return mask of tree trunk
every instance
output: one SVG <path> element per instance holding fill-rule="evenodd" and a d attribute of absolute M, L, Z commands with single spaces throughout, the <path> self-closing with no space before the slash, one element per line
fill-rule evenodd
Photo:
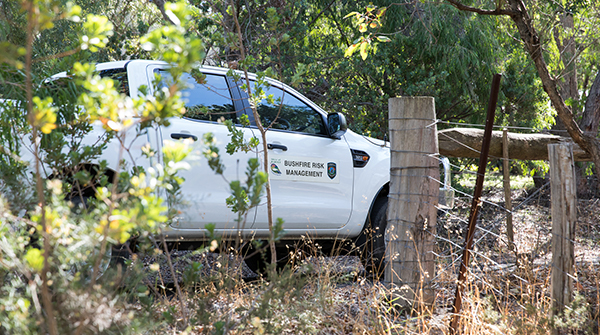
<path fill-rule="evenodd" d="M 579 96 L 577 79 L 576 56 L 576 48 L 573 30 L 574 30 L 574 19 L 572 13 L 563 13 L 560 17 L 560 22 L 563 29 L 562 35 L 568 35 L 566 36 L 561 36 L 561 32 L 558 26 L 553 30 L 554 38 L 560 54 L 560 61 L 563 67 L 561 75 L 558 78 L 559 91 L 564 101 L 570 100 L 579 101 Z M 561 119 L 558 119 L 554 128 L 552 129 L 565 130 L 566 128 Z M 574 109 L 573 114 L 577 115 L 578 111 Z"/>
<path fill-rule="evenodd" d="M 590 135 L 584 134 L 575 121 L 572 111 L 566 104 L 559 92 L 556 81 L 550 74 L 542 53 L 542 45 L 538 34 L 533 26 L 532 20 L 522 0 L 507 0 L 511 10 L 509 15 L 515 24 L 522 40 L 533 61 L 544 88 L 550 99 L 552 106 L 555 108 L 560 119 L 564 124 L 567 131 L 575 143 L 576 143 L 590 154 L 595 164 L 596 175 L 600 175 L 600 144 L 595 137 L 595 135 Z"/>
<path fill-rule="evenodd" d="M 586 101 L 584 110 L 583 115 L 580 126 L 586 135 L 595 136 L 598 134 L 598 130 L 600 123 L 600 71 L 596 77 L 591 87 Z"/>

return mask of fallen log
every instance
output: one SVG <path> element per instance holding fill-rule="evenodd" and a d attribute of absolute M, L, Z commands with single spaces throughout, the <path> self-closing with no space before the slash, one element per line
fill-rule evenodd
<path fill-rule="evenodd" d="M 573 152 L 575 161 L 591 161 L 591 157 L 569 138 L 555 135 L 545 134 L 530 134 L 512 133 L 508 132 L 508 138 L 509 146 L 508 150 L 510 159 L 523 160 L 548 160 L 548 144 L 561 143 L 569 143 L 573 144 Z M 484 129 L 466 128 L 451 128 L 438 131 L 439 151 L 440 155 L 450 157 L 473 158 L 479 158 L 483 137 Z M 502 131 L 493 131 L 490 149 L 490 158 L 497 158 L 499 159 L 503 157 L 502 146 Z"/>

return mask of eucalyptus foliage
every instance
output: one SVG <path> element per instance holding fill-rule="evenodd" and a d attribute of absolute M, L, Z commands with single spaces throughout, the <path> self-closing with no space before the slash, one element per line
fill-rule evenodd
<path fill-rule="evenodd" d="M 240 14 L 240 22 L 248 56 L 251 60 L 249 70 L 258 71 L 270 68 L 275 69 L 281 80 L 290 83 L 307 96 L 329 110 L 343 112 L 347 115 L 353 129 L 368 135 L 384 137 L 387 127 L 387 101 L 390 97 L 412 95 L 435 96 L 437 116 L 442 120 L 472 123 L 483 123 L 491 78 L 494 73 L 505 72 L 509 81 L 504 84 L 500 103 L 505 112 L 499 116 L 498 123 L 508 123 L 511 115 L 516 124 L 539 128 L 551 125 L 552 116 L 547 107 L 547 99 L 542 95 L 540 80 L 531 75 L 534 70 L 518 42 L 506 31 L 507 21 L 496 17 L 482 18 L 455 10 L 449 5 L 408 1 L 390 3 L 382 1 L 372 3 L 324 1 L 313 0 L 286 4 L 256 1 L 250 3 L 238 1 L 191 2 L 198 10 L 195 20 L 198 32 L 209 46 L 205 63 L 223 66 L 234 66 L 240 55 L 230 46 L 234 38 L 230 15 L 227 10 L 232 3 Z M 351 57 L 355 51 L 361 57 Z"/>

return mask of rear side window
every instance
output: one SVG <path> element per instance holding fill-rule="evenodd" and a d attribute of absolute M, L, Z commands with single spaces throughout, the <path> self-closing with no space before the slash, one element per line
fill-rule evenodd
<path fill-rule="evenodd" d="M 100 71 L 100 76 L 104 78 L 109 77 L 115 81 L 115 88 L 121 93 L 129 96 L 129 87 L 127 74 L 126 70 L 122 68 L 106 70 Z"/>
<path fill-rule="evenodd" d="M 217 121 L 222 118 L 236 121 L 236 113 L 230 91 L 225 76 L 209 74 L 203 74 L 198 72 L 193 74 L 184 73 L 181 80 L 186 83 L 186 88 L 181 92 L 186 108 L 186 112 L 184 117 L 197 120 L 210 121 Z M 157 71 L 162 77 L 161 84 L 166 85 L 173 80 L 168 71 L 162 70 Z"/>

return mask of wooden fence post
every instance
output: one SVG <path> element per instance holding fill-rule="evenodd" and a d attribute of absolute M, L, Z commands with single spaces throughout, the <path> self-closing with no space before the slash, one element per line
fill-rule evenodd
<path fill-rule="evenodd" d="M 573 153 L 573 147 L 569 144 L 548 144 L 548 150 L 550 167 L 551 193 L 552 237 L 552 274 L 551 281 L 552 315 L 561 315 L 565 306 L 570 304 L 572 298 L 574 263 L 574 243 L 576 218 L 577 210 L 575 176 Z M 553 329 L 553 334 L 562 334 L 561 329 Z"/>
<path fill-rule="evenodd" d="M 508 211 L 506 219 L 507 227 L 507 234 L 509 242 L 509 246 L 510 250 L 516 253 L 514 241 L 514 232 L 512 218 L 512 198 L 510 186 L 510 176 L 509 153 L 508 149 L 509 147 L 508 135 L 508 131 L 505 127 L 503 130 L 503 140 L 502 144 L 503 152 L 503 184 L 505 196 L 505 207 Z"/>
<path fill-rule="evenodd" d="M 400 288 L 398 303 L 406 307 L 415 306 L 415 302 L 421 302 L 429 305 L 433 303 L 434 293 L 431 283 L 435 269 L 433 250 L 435 240 L 434 236 L 436 227 L 439 186 L 439 174 L 438 145 L 434 98 L 430 97 L 404 97 L 389 99 L 389 113 L 391 149 L 391 176 L 388 207 L 388 220 L 386 234 L 386 265 L 384 280 L 392 286 Z"/>

